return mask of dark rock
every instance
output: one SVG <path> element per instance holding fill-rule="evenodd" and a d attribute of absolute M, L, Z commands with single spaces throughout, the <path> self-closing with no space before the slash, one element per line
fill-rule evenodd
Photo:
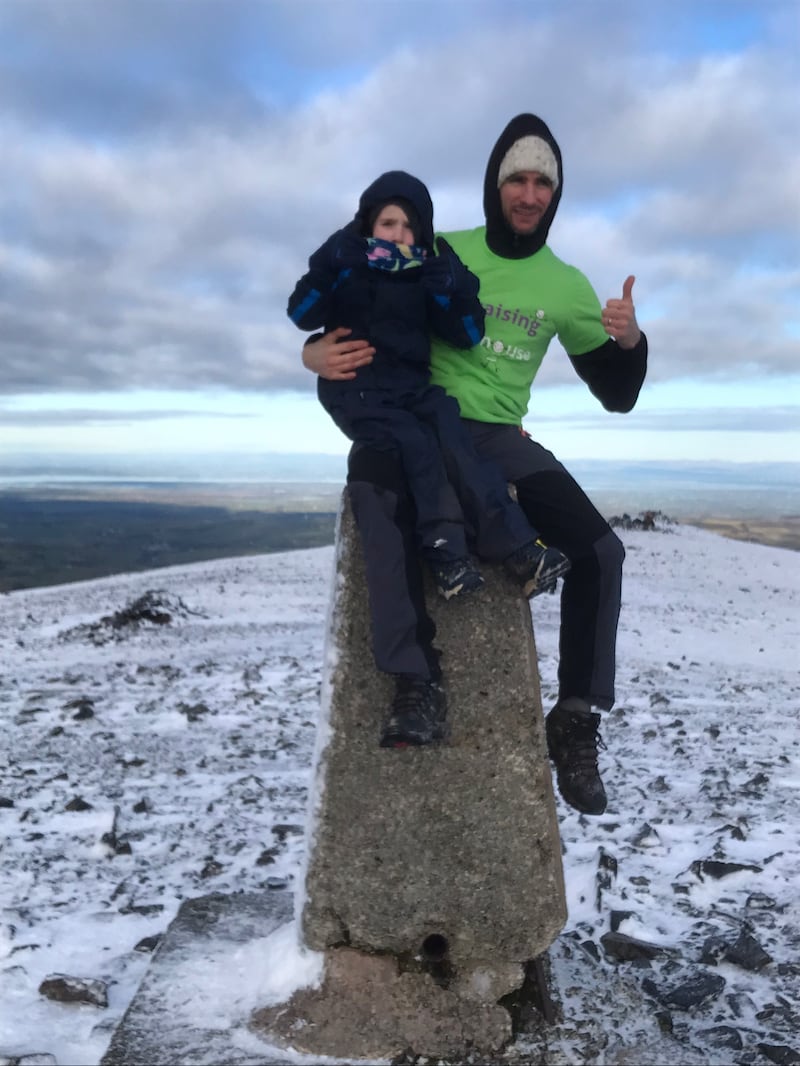
<path fill-rule="evenodd" d="M 177 708 L 178 712 L 186 716 L 188 722 L 195 722 L 201 720 L 203 716 L 210 713 L 208 706 L 203 703 L 199 703 L 192 705 L 188 705 L 183 703 L 179 703 Z"/>
<path fill-rule="evenodd" d="M 741 841 L 747 840 L 746 835 L 741 826 L 730 824 L 728 824 L 715 831 L 719 834 L 728 833 L 731 838 Z"/>
<path fill-rule="evenodd" d="M 217 876 L 223 872 L 224 866 L 217 861 L 212 857 L 207 860 L 201 871 L 199 876 L 204 879 Z"/>
<path fill-rule="evenodd" d="M 707 1043 L 713 1047 L 739 1050 L 743 1048 L 743 1042 L 739 1031 L 733 1027 L 724 1025 L 720 1025 L 701 1031 Z"/>
<path fill-rule="evenodd" d="M 0 809 L 6 808 L 4 809 L 13 808 L 15 805 L 14 800 L 8 797 L 0 796 Z"/>
<path fill-rule="evenodd" d="M 690 869 L 702 882 L 707 876 L 713 879 L 721 879 L 732 874 L 745 871 L 757 873 L 762 873 L 762 867 L 753 865 L 728 862 L 710 859 L 712 860 L 699 860 L 692 863 Z"/>
<path fill-rule="evenodd" d="M 79 796 L 75 796 L 65 807 L 65 811 L 76 812 L 81 812 L 94 809 L 92 805 Z"/>
<path fill-rule="evenodd" d="M 769 783 L 769 777 L 761 771 L 742 786 L 742 791 L 746 794 L 760 794 Z"/>
<path fill-rule="evenodd" d="M 262 851 L 256 860 L 255 865 L 260 866 L 270 865 L 274 863 L 279 852 L 278 848 L 270 848 Z"/>
<path fill-rule="evenodd" d="M 722 992 L 726 985 L 725 979 L 720 975 L 706 971 L 697 971 L 684 980 L 667 988 L 660 988 L 651 980 L 647 980 L 642 984 L 646 991 L 670 1009 L 687 1011 L 703 1004 L 715 998 Z"/>
<path fill-rule="evenodd" d="M 716 965 L 726 957 L 726 953 L 730 946 L 730 941 L 720 934 L 715 934 L 705 940 L 701 950 L 700 961 L 707 965 Z"/>
<path fill-rule="evenodd" d="M 117 909 L 119 914 L 136 914 L 144 916 L 150 916 L 161 913 L 164 909 L 164 904 L 138 904 L 130 903 Z"/>
<path fill-rule="evenodd" d="M 596 962 L 600 962 L 600 953 L 598 948 L 594 941 L 590 939 L 588 939 L 581 942 L 580 945 L 581 949 L 591 958 Z"/>
<path fill-rule="evenodd" d="M 73 710 L 77 712 L 72 716 L 74 720 L 79 721 L 93 718 L 95 714 L 93 701 L 87 697 L 80 697 L 71 700 L 64 705 L 64 710 Z"/>
<path fill-rule="evenodd" d="M 750 996 L 742 992 L 729 993 L 725 998 L 731 1012 L 735 1018 L 742 1018 L 748 1015 L 755 1014 L 756 1006 Z"/>
<path fill-rule="evenodd" d="M 163 934 L 155 934 L 155 935 L 143 938 L 135 945 L 134 950 L 143 953 L 148 953 L 153 952 L 163 938 Z"/>
<path fill-rule="evenodd" d="M 772 910 L 776 908 L 777 904 L 776 900 L 763 892 L 757 892 L 749 895 L 745 903 L 745 908 L 749 910 L 757 910 L 761 911 Z"/>
<path fill-rule="evenodd" d="M 143 799 L 134 804 L 132 809 L 134 813 L 140 814 L 143 813 L 147 813 L 152 809 L 147 799 Z"/>
<path fill-rule="evenodd" d="M 759 971 L 772 962 L 772 957 L 767 953 L 754 937 L 744 931 L 727 949 L 724 956 L 727 961 L 751 971 Z"/>
<path fill-rule="evenodd" d="M 760 1043 L 757 1045 L 760 1052 L 771 1062 L 777 1064 L 777 1066 L 796 1066 L 800 1061 L 800 1052 L 786 1045 L 777 1045 L 765 1043 Z"/>
<path fill-rule="evenodd" d="M 143 625 L 162 626 L 171 624 L 175 617 L 183 618 L 201 613 L 189 609 L 180 598 L 162 590 L 148 590 L 124 608 L 111 615 L 104 616 L 96 623 L 81 625 L 61 634 L 60 640 L 73 641 L 87 640 L 96 645 L 101 645 L 113 640 L 123 639 L 128 633 L 138 631 Z"/>
<path fill-rule="evenodd" d="M 282 823 L 273 825 L 272 832 L 280 842 L 284 842 L 289 835 L 302 836 L 305 831 L 303 826 L 295 824 L 285 823 Z"/>
<path fill-rule="evenodd" d="M 609 917 L 611 932 L 617 932 L 621 924 L 628 919 L 635 916 L 634 912 L 622 910 L 612 910 L 610 912 Z"/>
<path fill-rule="evenodd" d="M 40 985 L 38 990 L 41 995 L 49 999 L 66 1003 L 79 1003 L 92 1005 L 103 1008 L 108 1007 L 107 988 L 105 982 L 95 979 L 81 978 L 60 974 L 47 975 Z"/>
<path fill-rule="evenodd" d="M 656 846 L 662 842 L 657 832 L 649 823 L 645 823 L 637 832 L 631 840 L 631 843 L 636 847 L 649 847 Z"/>
<path fill-rule="evenodd" d="M 619 932 L 612 931 L 603 935 L 600 939 L 601 945 L 608 955 L 620 961 L 630 961 L 644 959 L 650 960 L 661 956 L 673 954 L 671 950 L 648 942 L 642 941 Z"/>

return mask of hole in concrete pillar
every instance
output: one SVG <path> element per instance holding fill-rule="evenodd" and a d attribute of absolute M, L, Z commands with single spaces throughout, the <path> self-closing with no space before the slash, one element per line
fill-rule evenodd
<path fill-rule="evenodd" d="M 430 934 L 423 941 L 421 947 L 421 955 L 424 961 L 430 963 L 439 963 L 444 961 L 448 955 L 449 945 L 447 939 L 443 934 Z"/>

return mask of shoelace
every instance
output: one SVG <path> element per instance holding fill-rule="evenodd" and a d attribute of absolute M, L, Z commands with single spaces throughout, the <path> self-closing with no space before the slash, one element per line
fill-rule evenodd
<path fill-rule="evenodd" d="M 576 736 L 570 747 L 570 767 L 575 768 L 589 768 L 594 770 L 597 768 L 598 750 L 606 750 L 606 745 L 598 731 L 587 731 L 581 736 Z"/>
<path fill-rule="evenodd" d="M 396 692 L 392 707 L 393 715 L 404 714 L 410 711 L 415 711 L 429 716 L 432 708 L 432 700 L 430 694 L 421 686 L 408 685 L 401 688 Z"/>

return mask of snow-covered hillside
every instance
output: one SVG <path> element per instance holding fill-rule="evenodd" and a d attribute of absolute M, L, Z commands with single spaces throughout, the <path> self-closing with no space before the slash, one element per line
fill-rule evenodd
<path fill-rule="evenodd" d="M 300 865 L 307 781 L 313 746 L 333 550 L 329 548 L 181 567 L 0 596 L 0 709 L 5 756 L 0 789 L 0 1054 L 49 1053 L 60 1063 L 97 1064 L 147 965 L 153 938 L 163 933 L 184 898 L 215 892 L 292 890 Z M 797 554 L 668 524 L 655 532 L 624 531 L 627 555 L 619 652 L 618 706 L 605 718 L 603 766 L 610 802 L 605 817 L 584 819 L 559 802 L 570 918 L 552 956 L 561 981 L 575 969 L 575 986 L 564 1003 L 572 1019 L 588 1018 L 605 1002 L 598 1030 L 632 1046 L 655 1017 L 669 1018 L 690 1063 L 797 1061 L 800 1003 L 800 676 L 800 571 Z M 555 697 L 558 599 L 545 596 L 533 602 L 545 708 Z M 108 985 L 108 1009 L 52 1002 L 37 991 L 52 972 L 99 979 Z M 666 950 L 647 964 L 614 959 L 626 942 L 600 941 L 612 928 Z M 676 1000 L 711 974 L 704 1003 L 684 1009 Z M 557 1036 L 566 1062 L 575 1053 L 567 1025 Z M 618 995 L 609 1007 L 608 988 L 629 990 Z"/>

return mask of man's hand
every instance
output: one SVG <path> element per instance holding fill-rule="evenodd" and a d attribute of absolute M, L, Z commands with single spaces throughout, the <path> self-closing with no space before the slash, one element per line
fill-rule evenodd
<path fill-rule="evenodd" d="M 606 332 L 617 341 L 620 348 L 631 349 L 637 345 L 641 337 L 641 333 L 636 320 L 632 294 L 633 285 L 635 280 L 635 276 L 628 276 L 623 285 L 622 299 L 609 299 L 602 313 L 602 323 Z"/>
<path fill-rule="evenodd" d="M 303 348 L 302 357 L 304 366 L 309 370 L 328 380 L 349 380 L 355 377 L 355 370 L 372 362 L 376 350 L 365 340 L 348 340 L 352 329 L 340 327 L 325 334 L 316 341 L 308 341 Z"/>

